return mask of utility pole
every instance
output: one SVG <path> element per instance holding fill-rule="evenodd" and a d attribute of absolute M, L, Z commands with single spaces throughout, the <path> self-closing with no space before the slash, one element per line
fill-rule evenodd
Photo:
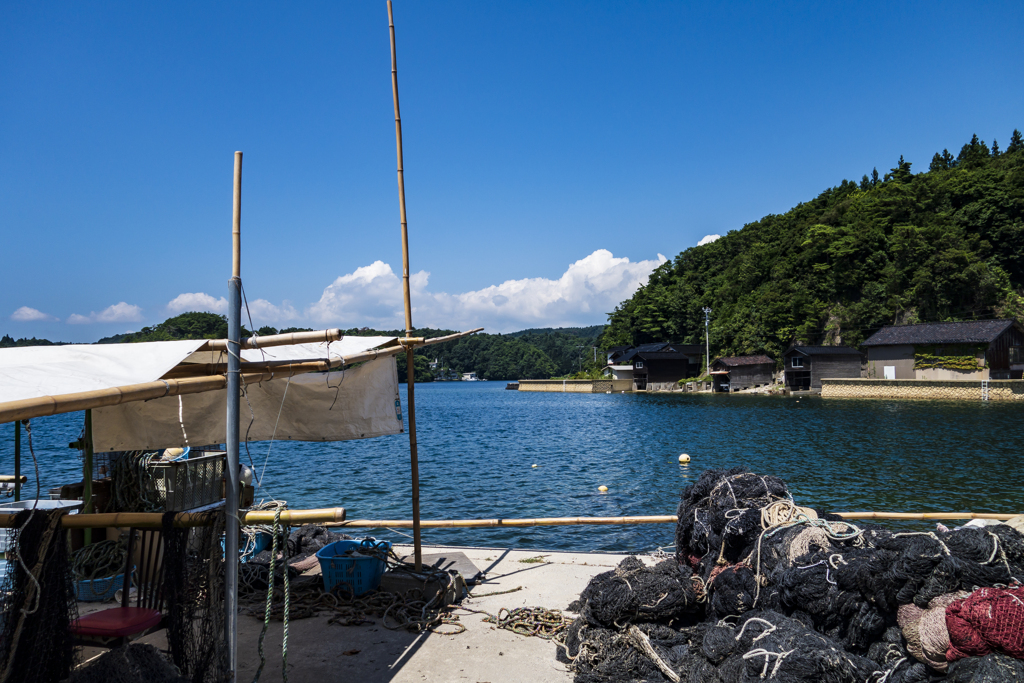
<path fill-rule="evenodd" d="M 705 306 L 702 310 L 705 316 L 706 349 L 706 372 L 710 374 L 709 345 L 709 334 L 708 330 L 709 322 L 709 316 L 712 311 L 710 307 Z"/>

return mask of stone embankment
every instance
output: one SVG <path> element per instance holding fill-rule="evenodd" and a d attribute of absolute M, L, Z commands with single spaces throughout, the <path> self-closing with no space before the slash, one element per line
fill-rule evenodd
<path fill-rule="evenodd" d="M 822 379 L 822 398 L 871 398 L 904 399 L 1020 401 L 1024 401 L 1024 380 L 890 380 L 868 379 L 827 379 Z"/>
<path fill-rule="evenodd" d="M 620 393 L 632 390 L 632 380 L 627 379 L 619 380 L 608 379 L 604 380 L 571 380 L 551 379 L 549 380 L 519 380 L 519 392 L 526 392 L 598 393 L 605 393 L 609 392 Z"/>

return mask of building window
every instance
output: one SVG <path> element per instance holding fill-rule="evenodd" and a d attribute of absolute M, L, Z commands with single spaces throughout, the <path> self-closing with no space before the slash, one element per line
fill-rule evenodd
<path fill-rule="evenodd" d="M 1015 364 L 1024 363 L 1024 347 L 1019 346 L 1015 346 L 1009 348 L 1009 362 Z"/>
<path fill-rule="evenodd" d="M 793 357 L 791 360 L 791 367 L 800 368 L 804 367 L 804 359 L 801 357 Z"/>
<path fill-rule="evenodd" d="M 636 361 L 635 364 L 635 368 L 643 368 L 643 362 L 641 361 Z"/>

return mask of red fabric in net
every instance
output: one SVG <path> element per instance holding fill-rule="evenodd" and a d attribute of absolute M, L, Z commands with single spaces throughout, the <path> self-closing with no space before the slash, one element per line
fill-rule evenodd
<path fill-rule="evenodd" d="M 952 603 L 946 608 L 946 623 L 950 639 L 950 644 L 945 658 L 950 662 L 970 656 L 983 656 L 997 650 L 1017 659 L 1024 659 L 1024 586 L 1010 589 L 984 588 L 975 591 L 966 599 Z"/>

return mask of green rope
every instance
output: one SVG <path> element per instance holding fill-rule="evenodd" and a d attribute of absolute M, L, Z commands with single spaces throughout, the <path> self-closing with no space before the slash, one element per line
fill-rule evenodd
<path fill-rule="evenodd" d="M 281 508 L 277 508 L 272 528 L 272 544 L 269 568 L 268 584 L 264 619 L 264 623 L 258 641 L 258 651 L 260 659 L 260 663 L 254 675 L 253 683 L 258 683 L 266 662 L 264 643 L 271 618 L 275 577 L 275 568 L 280 527 L 280 520 Z M 283 573 L 284 593 L 283 635 L 282 650 L 282 674 L 284 682 L 288 682 L 287 669 L 287 647 L 289 616 L 289 594 L 290 590 L 287 561 L 285 560 Z"/>

